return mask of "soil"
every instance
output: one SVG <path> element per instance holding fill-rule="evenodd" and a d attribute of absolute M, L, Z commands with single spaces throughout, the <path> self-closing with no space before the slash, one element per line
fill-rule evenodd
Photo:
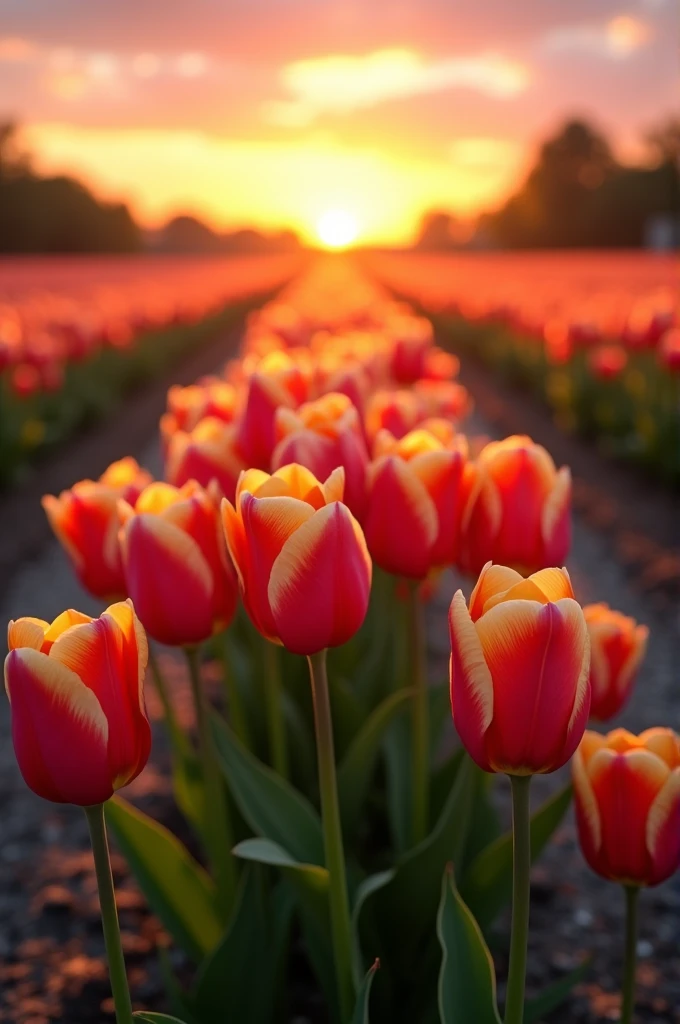
<path fill-rule="evenodd" d="M 47 804 L 28 792 L 18 773 L 9 736 L 7 703 L 0 701 L 0 1020 L 14 1024 L 102 1024 L 113 1019 L 104 961 L 95 885 L 84 817 L 78 809 Z M 574 542 L 568 565 L 581 601 L 604 600 L 652 627 L 649 651 L 635 694 L 619 723 L 637 731 L 657 723 L 680 727 L 677 576 L 672 575 L 677 553 L 667 495 L 651 488 L 641 495 L 639 480 L 620 467 L 613 469 L 595 452 L 585 452 L 577 439 L 556 435 L 544 411 L 531 407 L 524 397 L 502 392 L 484 370 L 472 365 L 464 367 L 462 378 L 476 394 L 477 410 L 469 426 L 470 434 L 495 436 L 522 430 L 546 444 L 559 462 L 574 466 L 577 484 Z M 563 1008 L 546 1018 L 546 1024 L 604 1024 L 618 1019 L 622 918 L 622 893 L 592 874 L 581 859 L 570 815 L 534 872 L 528 985 L 531 994 L 590 956 L 593 960 L 586 978 Z M 10 528 L 17 556 L 4 561 L 0 621 L 25 614 L 50 618 L 69 605 L 97 613 L 97 605 L 77 586 L 59 546 L 37 520 L 38 497 L 45 489 L 56 490 L 85 475 L 98 475 L 112 459 L 131 452 L 152 470 L 159 468 L 155 429 L 168 380 L 131 399 L 122 416 L 73 444 L 25 492 L 0 502 L 0 537 Z M 680 875 L 642 896 L 638 1024 L 680 1024 Z M 166 1010 L 155 944 L 166 941 L 120 857 L 113 851 L 119 909 L 135 1007 Z M 167 758 L 158 727 L 160 713 L 151 691 L 148 705 L 154 723 L 154 752 L 148 768 L 125 795 L 173 828 L 180 828 L 170 795 Z M 448 659 L 446 607 L 456 581 L 448 578 L 428 620 L 432 677 L 439 679 Z M 173 374 L 171 379 L 188 381 L 219 366 L 230 354 L 237 338 L 233 332 L 214 341 Z M 190 703 L 182 670 L 169 652 L 164 652 L 165 667 L 189 717 Z M 534 797 L 538 802 L 564 781 L 564 773 L 536 780 Z M 497 955 L 500 978 L 505 972 L 504 954 Z M 314 1019 L 309 1014 L 296 1017 L 296 1024 Z M 499 799 L 507 811 L 506 795 L 500 787 Z M 173 954 L 176 970 L 183 971 L 181 959 Z"/>

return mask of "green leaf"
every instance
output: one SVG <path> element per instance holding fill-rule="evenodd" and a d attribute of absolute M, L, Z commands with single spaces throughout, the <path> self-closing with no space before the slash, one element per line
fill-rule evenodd
<path fill-rule="evenodd" d="M 242 859 L 277 867 L 281 869 L 285 877 L 289 879 L 307 907 L 322 921 L 326 921 L 328 914 L 328 898 L 329 874 L 326 868 L 313 864 L 299 862 L 279 845 L 267 839 L 255 838 L 240 842 L 233 850 L 234 855 Z"/>
<path fill-rule="evenodd" d="M 496 916 L 509 901 L 512 893 L 512 832 L 509 831 L 485 848 L 474 860 L 464 875 L 460 888 L 462 895 L 481 927 L 485 930 L 492 924 Z M 538 857 L 561 822 L 571 802 L 572 788 L 570 783 L 538 809 L 531 817 L 531 852 L 532 862 Z"/>
<path fill-rule="evenodd" d="M 105 805 L 106 819 L 114 834 L 115 838 L 151 908 L 178 944 L 195 960 L 201 960 L 218 942 L 222 933 L 222 924 L 217 910 L 216 889 L 208 874 L 191 856 L 184 846 L 171 832 L 119 797 L 115 797 Z"/>
<path fill-rule="evenodd" d="M 359 921 L 363 916 L 362 927 L 364 935 L 368 937 L 363 945 L 371 943 L 377 946 L 378 941 L 375 922 L 368 922 L 366 915 L 361 914 L 365 903 L 373 893 L 384 887 L 394 878 L 395 870 L 391 869 L 369 876 L 360 883 L 355 892 L 351 921 L 354 941 L 353 945 L 354 961 L 353 968 L 356 982 L 359 983 L 364 971 L 361 948 L 362 944 L 359 929 Z"/>
<path fill-rule="evenodd" d="M 524 1024 L 540 1024 L 544 1017 L 562 1004 L 569 995 L 574 987 L 581 982 L 588 972 L 592 964 L 592 960 L 588 959 L 566 975 L 558 979 L 547 987 L 537 996 L 527 1001 L 525 1005 L 524 1018 Z"/>
<path fill-rule="evenodd" d="M 430 812 L 432 821 L 436 821 L 441 813 L 453 787 L 458 772 L 462 763 L 465 752 L 463 746 L 458 746 L 455 751 L 432 772 L 430 787 Z"/>
<path fill-rule="evenodd" d="M 369 1015 L 369 1006 L 371 989 L 374 977 L 380 966 L 380 962 L 377 958 L 374 963 L 367 973 L 358 991 L 356 1004 L 352 1020 L 352 1024 L 370 1024 Z"/>
<path fill-rule="evenodd" d="M 387 800 L 392 841 L 397 853 L 402 854 L 408 849 L 410 837 L 411 823 L 410 809 L 412 805 L 413 796 L 412 792 L 410 724 L 408 718 L 401 717 L 392 721 L 385 738 L 385 756 L 387 780 Z"/>
<path fill-rule="evenodd" d="M 192 1000 L 198 1019 L 204 1024 L 221 1024 L 232 1021 L 258 1021 L 264 1024 L 272 1019 L 276 998 L 276 982 L 281 945 L 285 945 L 290 926 L 293 908 L 290 900 L 272 909 L 270 895 L 263 885 L 261 869 L 251 865 L 244 871 L 229 927 L 223 939 L 202 966 L 192 992 Z"/>
<path fill-rule="evenodd" d="M 254 757 L 238 740 L 225 723 L 214 717 L 213 726 L 218 757 L 230 787 L 230 791 L 243 816 L 255 833 L 283 847 L 296 861 L 323 866 L 324 858 L 321 824 L 318 814 L 306 799 L 277 773 Z"/>
<path fill-rule="evenodd" d="M 344 832 L 346 840 L 356 829 L 362 808 L 386 730 L 397 714 L 405 710 L 407 699 L 411 696 L 411 691 L 403 690 L 387 697 L 369 717 L 350 745 L 338 769 L 338 795 Z"/>
<path fill-rule="evenodd" d="M 441 899 L 437 921 L 437 933 L 443 952 L 443 956 L 439 978 L 439 1007 L 441 1024 L 501 1024 L 496 1001 L 496 982 L 493 962 L 478 924 L 458 893 L 452 869 L 448 868 L 444 874 Z"/>
<path fill-rule="evenodd" d="M 179 1018 L 172 1016 L 160 1013 L 145 1011 L 138 1011 L 133 1014 L 133 1019 L 151 1024 L 185 1024 Z"/>
<path fill-rule="evenodd" d="M 266 839 L 248 839 L 235 846 L 234 855 L 247 860 L 278 867 L 295 892 L 299 906 L 303 930 L 310 959 L 330 1006 L 337 1006 L 337 996 L 332 945 L 330 936 L 329 877 L 327 869 L 314 864 L 297 862 L 287 851 L 277 844 Z"/>

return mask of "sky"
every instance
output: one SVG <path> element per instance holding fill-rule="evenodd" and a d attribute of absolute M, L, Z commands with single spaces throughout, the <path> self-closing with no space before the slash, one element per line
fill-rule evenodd
<path fill-rule="evenodd" d="M 178 212 L 196 215 L 219 227 L 295 228 L 308 241 L 318 237 L 320 224 L 339 224 L 365 242 L 398 243 L 410 240 L 426 210 L 447 208 L 466 218 L 498 205 L 521 180 L 540 141 L 569 115 L 585 116 L 607 133 L 621 159 L 639 160 L 642 132 L 680 109 L 679 8 L 674 0 L 372 0 L 35 0 L 0 0 L 0 119 L 20 122 L 24 141 L 40 171 L 74 173 L 105 198 L 127 201 L 143 224 L 154 227 Z"/>

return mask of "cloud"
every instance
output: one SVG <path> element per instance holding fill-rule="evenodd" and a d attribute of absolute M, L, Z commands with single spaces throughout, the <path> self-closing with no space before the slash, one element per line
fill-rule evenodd
<path fill-rule="evenodd" d="M 603 24 L 595 24 L 587 23 L 555 28 L 543 37 L 541 48 L 545 53 L 583 53 L 614 59 L 623 59 L 647 45 L 653 36 L 651 26 L 641 19 L 622 14 L 615 17 Z"/>
<path fill-rule="evenodd" d="M 469 88 L 500 99 L 508 99 L 524 91 L 529 84 L 530 72 L 525 64 L 494 53 L 455 57 L 429 62 L 412 49 L 381 49 L 364 55 L 332 55 L 293 62 L 285 66 L 282 73 L 282 84 L 292 98 L 269 102 L 263 105 L 264 119 L 272 123 L 288 127 L 307 125 L 324 113 L 347 114 L 392 100 L 435 93 L 457 88 Z"/>
<path fill-rule="evenodd" d="M 7 37 L 0 37 L 0 62 L 15 63 L 22 63 L 31 59 L 35 56 L 37 49 L 33 43 L 27 39 L 17 36 Z"/>

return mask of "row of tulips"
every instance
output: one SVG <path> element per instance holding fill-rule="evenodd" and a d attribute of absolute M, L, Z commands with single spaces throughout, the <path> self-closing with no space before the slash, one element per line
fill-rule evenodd
<path fill-rule="evenodd" d="M 227 322 L 224 310 L 266 295 L 290 277 L 299 262 L 295 257 L 270 257 L 204 261 L 136 259 L 105 259 L 31 260 L 0 267 L 0 484 L 9 482 L 39 450 L 64 440 L 79 424 L 112 412 L 126 390 L 159 373 L 182 353 Z"/>
<path fill-rule="evenodd" d="M 83 585 L 96 597 L 121 596 L 97 619 L 67 611 L 52 623 L 22 618 L 10 624 L 6 677 L 16 754 L 25 780 L 42 798 L 84 806 L 90 825 L 118 1024 L 138 1019 L 205 1023 L 285 1020 L 309 1009 L 293 980 L 311 975 L 332 1022 L 393 1021 L 492 1024 L 499 1021 L 494 966 L 486 943 L 500 912 L 512 898 L 512 924 L 504 1015 L 505 1024 L 536 1022 L 563 998 L 565 979 L 533 1000 L 525 997 L 530 868 L 569 808 L 570 785 L 530 813 L 532 775 L 556 771 L 571 759 L 581 846 L 592 869 L 626 888 L 629 922 L 621 1020 L 633 1021 L 636 901 L 639 889 L 666 880 L 680 866 L 680 739 L 669 729 L 601 734 L 585 727 L 618 713 L 632 690 L 647 640 L 647 629 L 600 604 L 582 610 L 562 562 L 569 548 L 570 476 L 526 437 L 490 443 L 473 457 L 456 424 L 470 403 L 453 379 L 457 364 L 436 350 L 427 324 L 345 263 L 320 261 L 248 323 L 241 360 L 221 377 L 171 395 L 161 431 L 170 477 L 184 458 L 194 476 L 185 482 L 153 481 L 130 459 L 44 503 L 48 516 Z M 175 1019 L 132 1010 L 118 932 L 104 821 L 109 823 L 154 912 L 197 970 L 187 991 L 163 959 Z M 114 794 L 144 769 L 151 744 L 142 691 L 147 659 L 164 710 L 177 805 L 203 849 L 205 869 L 168 830 Z M 426 654 L 423 609 L 452 566 L 475 583 L 468 601 L 458 589 L 450 606 L 450 679 L 434 680 Z M 173 699 L 153 653 L 157 642 L 185 650 L 194 701 L 196 745 L 180 727 Z M 513 829 L 503 832 L 492 786 L 498 773 L 512 781 Z M 220 656 L 224 667 L 222 699 L 210 700 L 202 675 L 202 652 Z M 283 439 L 291 452 L 272 461 Z"/>
<path fill-rule="evenodd" d="M 456 349 L 479 357 L 506 381 L 531 391 L 550 406 L 561 429 L 599 438 L 609 452 L 641 463 L 672 483 L 680 480 L 680 308 L 678 304 L 677 264 L 673 258 L 650 255 L 622 256 L 613 254 L 520 256 L 507 254 L 496 257 L 396 256 L 374 258 L 369 265 L 387 283 L 432 314 L 438 314 Z"/>

